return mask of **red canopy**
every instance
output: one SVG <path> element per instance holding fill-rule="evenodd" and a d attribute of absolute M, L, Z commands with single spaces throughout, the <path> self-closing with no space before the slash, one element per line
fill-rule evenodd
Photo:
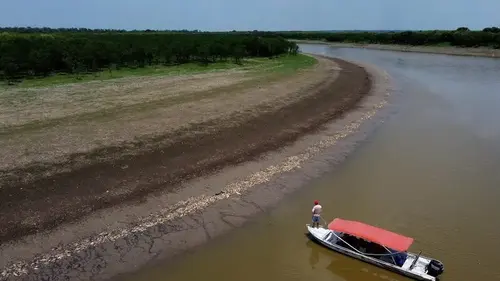
<path fill-rule="evenodd" d="M 345 233 L 379 244 L 398 251 L 406 251 L 412 244 L 414 239 L 409 237 L 402 236 L 402 235 L 356 221 L 352 221 L 336 218 L 328 226 L 329 229 L 335 231 Z"/>

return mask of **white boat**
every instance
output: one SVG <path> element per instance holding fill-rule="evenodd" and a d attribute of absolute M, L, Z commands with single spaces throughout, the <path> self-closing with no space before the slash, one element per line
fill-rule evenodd
<path fill-rule="evenodd" d="M 337 218 L 328 224 L 327 229 L 321 226 L 316 228 L 308 224 L 306 226 L 309 233 L 309 237 L 330 249 L 349 256 L 377 266 L 417 280 L 432 281 L 436 281 L 440 275 L 444 272 L 444 266 L 440 261 L 417 254 L 406 252 L 412 244 L 414 239 L 373 226 L 359 222 Z"/>

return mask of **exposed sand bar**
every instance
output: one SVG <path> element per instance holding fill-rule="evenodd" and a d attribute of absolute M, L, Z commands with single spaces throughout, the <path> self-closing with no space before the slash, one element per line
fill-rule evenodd
<path fill-rule="evenodd" d="M 254 128 L 253 135 L 266 123 L 274 135 L 284 134 L 291 130 L 297 133 L 295 138 L 275 139 L 281 150 L 271 150 L 257 158 L 253 157 L 222 168 L 218 172 L 185 181 L 173 189 L 159 192 L 132 205 L 120 205 L 93 213 L 76 223 L 62 225 L 50 231 L 29 236 L 18 241 L 1 244 L 2 257 L 0 278 L 7 280 L 77 280 L 86 279 L 101 280 L 132 271 L 156 259 L 171 257 L 208 241 L 212 238 L 242 224 L 252 215 L 262 211 L 276 202 L 285 195 L 338 164 L 377 121 L 376 114 L 386 104 L 389 91 L 389 78 L 386 73 L 369 66 L 363 68 L 341 60 L 331 60 L 330 79 L 326 87 L 314 87 L 310 97 L 302 99 L 277 111 L 283 119 L 275 124 L 268 118 Z M 285 132 L 278 129 L 289 119 L 300 127 L 287 126 Z M 258 140 L 268 136 L 260 132 Z M 250 147 L 260 145 L 255 142 L 249 142 Z M 288 113 L 285 108 L 293 109 Z"/>

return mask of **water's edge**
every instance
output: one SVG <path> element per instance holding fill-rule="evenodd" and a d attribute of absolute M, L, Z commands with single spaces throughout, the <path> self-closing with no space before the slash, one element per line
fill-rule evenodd
<path fill-rule="evenodd" d="M 372 44 L 350 43 L 341 43 L 312 40 L 289 40 L 301 44 L 308 44 L 325 45 L 338 48 L 348 48 L 367 49 L 384 51 L 401 52 L 423 53 L 430 54 L 437 54 L 457 56 L 485 57 L 492 58 L 500 58 L 500 50 L 488 48 L 468 48 L 450 47 L 428 46 L 416 46 L 394 45 Z"/>

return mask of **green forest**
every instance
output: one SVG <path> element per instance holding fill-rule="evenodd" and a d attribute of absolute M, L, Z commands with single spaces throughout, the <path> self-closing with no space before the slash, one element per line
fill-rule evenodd
<path fill-rule="evenodd" d="M 452 31 L 443 30 L 421 31 L 400 31 L 396 32 L 392 31 L 382 32 L 311 32 L 289 31 L 270 33 L 269 35 L 280 36 L 287 39 L 308 40 L 321 40 L 331 42 L 356 43 L 379 44 L 385 44 L 408 45 L 418 46 L 431 45 L 463 47 L 479 47 L 500 48 L 500 28 L 496 27 L 489 27 L 479 31 L 472 31 L 465 27 L 461 27 Z"/>
<path fill-rule="evenodd" d="M 66 73 L 70 74 L 98 72 L 106 69 L 135 68 L 156 65 L 174 65 L 195 62 L 207 65 L 211 63 L 230 59 L 237 63 L 246 57 L 272 57 L 284 54 L 297 54 L 299 47 L 287 39 L 306 40 L 318 40 L 331 42 L 410 45 L 417 46 L 429 45 L 434 46 L 477 47 L 500 48 L 500 27 L 488 27 L 476 32 L 464 27 L 452 30 L 414 31 L 324 31 L 279 31 L 275 32 L 253 31 L 211 32 L 180 30 L 135 30 L 131 31 L 119 30 L 75 28 L 61 28 L 57 29 L 47 28 L 13 27 L 9 28 L 0 28 L 0 79 L 14 82 L 27 78 L 42 77 L 57 73 Z"/>
<path fill-rule="evenodd" d="M 207 65 L 214 62 L 231 59 L 236 63 L 246 57 L 273 57 L 284 54 L 296 54 L 299 48 L 296 44 L 276 35 L 270 35 L 263 37 L 256 34 L 228 33 L 174 32 L 152 32 L 146 31 L 128 32 L 109 30 L 50 29 L 2 28 L 0 32 L 0 78 L 11 83 L 27 78 L 42 77 L 57 73 L 91 73 L 107 69 L 128 68 L 135 68 L 156 65 L 174 65 L 195 62 Z"/>

